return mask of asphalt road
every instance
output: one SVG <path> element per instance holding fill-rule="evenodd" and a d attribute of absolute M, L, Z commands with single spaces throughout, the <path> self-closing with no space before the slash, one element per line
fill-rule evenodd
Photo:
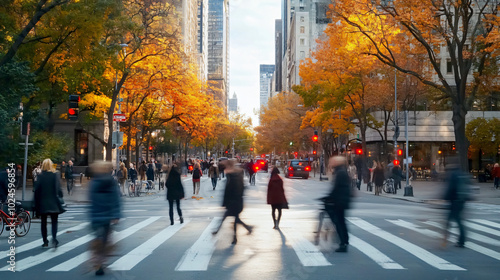
<path fill-rule="evenodd" d="M 250 236 L 243 227 L 238 227 L 238 243 L 231 246 L 233 218 L 228 218 L 218 235 L 212 236 L 211 232 L 223 213 L 221 203 L 225 179 L 220 182 L 215 192 L 207 178 L 202 179 L 201 199 L 190 198 L 192 187 L 189 179 L 185 178 L 186 199 L 181 202 L 185 221 L 181 225 L 175 213 L 176 223 L 171 227 L 168 216 L 168 208 L 164 192 L 137 198 L 124 198 L 124 217 L 115 228 L 113 239 L 117 246 L 113 255 L 109 259 L 109 267 L 102 279 L 345 279 L 497 279 L 500 272 L 500 205 L 472 202 L 466 213 L 468 237 L 465 249 L 452 246 L 456 239 L 454 228 L 446 247 L 442 246 L 444 210 L 432 204 L 403 200 L 393 196 L 377 197 L 365 191 L 356 191 L 352 209 L 348 211 L 350 239 L 349 252 L 335 253 L 335 239 L 323 230 L 319 244 L 315 246 L 315 237 L 321 205 L 316 199 L 327 193 L 331 183 L 314 180 L 284 179 L 290 210 L 284 210 L 280 230 L 274 230 L 266 197 L 268 174 L 258 173 L 256 186 L 247 186 L 244 209 L 241 219 L 256 228 Z M 69 211 L 60 216 L 59 235 L 60 246 L 56 249 L 41 249 L 40 223 L 35 220 L 28 235 L 16 238 L 16 273 L 7 271 L 8 234 L 4 231 L 0 238 L 0 278 L 6 279 L 92 279 L 96 277 L 90 267 L 87 251 L 92 235 L 87 222 L 86 203 L 71 203 Z M 326 228 L 332 228 L 327 221 Z"/>

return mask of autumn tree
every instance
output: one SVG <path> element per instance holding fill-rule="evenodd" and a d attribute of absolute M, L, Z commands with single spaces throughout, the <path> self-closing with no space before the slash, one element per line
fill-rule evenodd
<path fill-rule="evenodd" d="M 311 138 L 313 134 L 313 129 L 309 128 L 301 130 L 302 119 L 305 115 L 306 111 L 303 106 L 303 102 L 300 96 L 295 93 L 289 93 L 283 92 L 269 99 L 266 107 L 261 108 L 260 119 L 260 125 L 255 128 L 256 134 L 256 143 L 259 153 L 265 152 L 276 151 L 277 154 L 295 151 L 307 151 L 312 147 Z M 290 142 L 294 143 L 291 148 Z"/>
<path fill-rule="evenodd" d="M 467 168 L 467 157 L 468 143 L 465 133 L 465 117 L 477 96 L 485 76 L 489 74 L 488 68 L 499 63 L 492 55 L 495 51 L 495 39 L 498 35 L 498 2 L 493 0 L 478 1 L 474 0 L 461 0 L 441 1 L 427 0 L 417 1 L 407 0 L 379 1 L 365 0 L 359 1 L 343 0 L 331 5 L 333 22 L 354 27 L 358 33 L 371 43 L 371 47 L 365 52 L 383 63 L 395 68 L 399 71 L 413 76 L 423 83 L 434 88 L 451 102 L 456 143 L 462 167 Z M 426 66 L 422 69 L 413 69 L 406 61 L 422 59 L 421 54 L 425 54 Z"/>

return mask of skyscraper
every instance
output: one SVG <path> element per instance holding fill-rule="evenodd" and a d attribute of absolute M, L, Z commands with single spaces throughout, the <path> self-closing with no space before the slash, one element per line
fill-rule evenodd
<path fill-rule="evenodd" d="M 214 97 L 219 100 L 226 109 L 229 84 L 229 0 L 209 0 L 208 5 L 208 79 L 212 86 L 216 87 L 220 90 L 218 94 Z"/>
<path fill-rule="evenodd" d="M 229 103 L 228 107 L 228 111 L 231 112 L 237 112 L 238 110 L 237 98 L 236 93 L 234 93 L 232 98 L 229 99 L 228 103 Z"/>
<path fill-rule="evenodd" d="M 275 21 L 275 72 L 274 77 L 275 81 L 275 91 L 279 93 L 280 92 L 282 91 L 282 62 L 283 58 L 282 51 L 282 38 L 283 34 L 282 29 L 282 20 L 278 19 L 276 20 Z"/>
<path fill-rule="evenodd" d="M 261 64 L 260 67 L 260 106 L 267 106 L 267 102 L 269 98 L 269 94 L 270 90 L 271 80 L 273 77 L 273 73 L 275 70 L 275 65 L 269 65 Z"/>

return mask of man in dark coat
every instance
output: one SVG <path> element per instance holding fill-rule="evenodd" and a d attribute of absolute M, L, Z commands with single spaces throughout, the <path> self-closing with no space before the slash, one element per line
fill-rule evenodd
<path fill-rule="evenodd" d="M 67 187 L 68 195 L 71 195 L 71 192 L 74 185 L 73 168 L 73 163 L 70 159 L 65 169 L 65 176 L 67 183 Z"/>
<path fill-rule="evenodd" d="M 181 175 L 179 170 L 177 164 L 174 164 L 171 168 L 166 181 L 167 194 L 166 197 L 169 203 L 169 215 L 172 226 L 174 224 L 173 213 L 173 204 L 175 200 L 177 207 L 177 212 L 179 216 L 180 222 L 182 225 L 183 221 L 182 212 L 180 206 L 180 199 L 183 199 L 185 194 L 181 179 Z"/>
<path fill-rule="evenodd" d="M 93 262 L 96 269 L 96 275 L 100 275 L 104 274 L 103 265 L 110 250 L 110 246 L 109 238 L 111 230 L 111 225 L 116 222 L 122 217 L 121 210 L 120 190 L 117 181 L 112 177 L 111 173 L 113 168 L 110 162 L 99 161 L 94 163 L 91 168 L 94 177 L 90 183 L 89 192 L 90 207 L 89 212 L 92 229 L 95 231 L 96 238 L 91 245 L 91 249 L 93 252 Z"/>
<path fill-rule="evenodd" d="M 330 159 L 330 167 L 334 168 L 333 176 L 334 175 L 332 190 L 326 199 L 328 203 L 325 208 L 335 226 L 340 241 L 339 248 L 334 251 L 338 252 L 347 252 L 348 239 L 348 232 L 345 219 L 345 210 L 349 208 L 351 199 L 350 186 L 350 179 L 347 170 L 345 157 L 339 156 L 335 156 Z"/>
<path fill-rule="evenodd" d="M 226 211 L 223 217 L 221 222 L 216 231 L 212 232 L 216 235 L 226 217 L 231 216 L 235 216 L 234 229 L 234 235 L 232 244 L 237 244 L 236 231 L 238 223 L 244 226 L 250 234 L 252 232 L 253 226 L 246 225 L 239 217 L 239 215 L 243 209 L 243 195 L 244 191 L 243 174 L 243 170 L 235 167 L 235 163 L 233 159 L 220 164 L 224 164 L 226 168 L 226 178 L 227 178 L 222 207 L 223 206 L 226 207 Z"/>
<path fill-rule="evenodd" d="M 51 159 L 45 159 L 42 164 L 42 171 L 39 175 L 34 187 L 35 203 L 35 212 L 41 216 L 41 230 L 43 241 L 42 247 L 47 248 L 48 246 L 47 231 L 47 219 L 49 215 L 51 218 L 52 236 L 53 240 L 52 242 L 54 247 L 57 247 L 59 243 L 57 239 L 58 215 L 65 212 L 59 198 L 63 198 L 59 176 L 55 172 Z"/>
<path fill-rule="evenodd" d="M 155 173 L 152 162 L 148 164 L 148 170 L 147 168 L 146 174 L 148 182 L 149 185 L 149 183 L 152 184 L 148 186 L 153 189 L 154 189 L 154 179 Z"/>
<path fill-rule="evenodd" d="M 459 231 L 458 241 L 455 246 L 463 248 L 465 243 L 466 235 L 465 228 L 462 221 L 466 201 L 470 200 L 470 192 L 468 179 L 459 168 L 458 164 L 453 163 L 447 165 L 448 178 L 447 183 L 447 187 L 443 199 L 449 202 L 449 210 L 446 223 L 444 242 L 446 244 L 448 233 L 448 229 L 451 221 L 456 221 Z M 458 157 L 454 160 L 456 161 L 450 160 L 450 162 L 458 162 Z"/>

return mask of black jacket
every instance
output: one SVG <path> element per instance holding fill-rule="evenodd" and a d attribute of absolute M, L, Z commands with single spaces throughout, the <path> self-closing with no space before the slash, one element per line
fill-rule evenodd
<path fill-rule="evenodd" d="M 130 168 L 128 171 L 128 175 L 129 179 L 130 179 L 134 182 L 136 181 L 138 177 L 137 178 L 138 173 L 137 175 L 137 170 L 134 168 Z"/>
<path fill-rule="evenodd" d="M 154 170 L 152 164 L 150 164 L 146 172 L 147 180 L 154 181 L 154 174 L 155 176 Z"/>
<path fill-rule="evenodd" d="M 121 208 L 120 191 L 118 183 L 114 180 L 112 176 L 108 174 L 99 174 L 94 177 L 90 184 L 89 198 L 91 203 L 90 208 L 90 220 L 93 225 L 97 225 L 109 223 L 112 220 L 121 218 Z"/>
<path fill-rule="evenodd" d="M 350 179 L 345 166 L 337 166 L 334 170 L 334 174 L 335 178 L 332 184 L 332 189 L 328 197 L 328 202 L 332 203 L 334 208 L 339 208 L 348 209 L 350 205 L 351 196 L 350 183 Z"/>
<path fill-rule="evenodd" d="M 172 167 L 168 175 L 168 177 L 166 181 L 167 194 L 166 196 L 167 200 L 175 200 L 184 198 L 184 189 L 181 180 L 181 175 L 178 169 L 174 167 Z"/>
<path fill-rule="evenodd" d="M 243 195 L 244 191 L 243 174 L 244 173 L 241 171 L 226 173 L 227 180 L 224 194 L 223 205 L 221 206 L 225 206 L 227 210 L 227 214 L 230 216 L 234 216 L 239 214 L 243 209 Z"/>
<path fill-rule="evenodd" d="M 63 194 L 58 174 L 56 173 L 46 171 L 42 171 L 39 175 L 34 187 L 35 197 L 35 209 L 38 214 L 63 213 L 64 211 L 58 197 L 62 198 Z"/>

